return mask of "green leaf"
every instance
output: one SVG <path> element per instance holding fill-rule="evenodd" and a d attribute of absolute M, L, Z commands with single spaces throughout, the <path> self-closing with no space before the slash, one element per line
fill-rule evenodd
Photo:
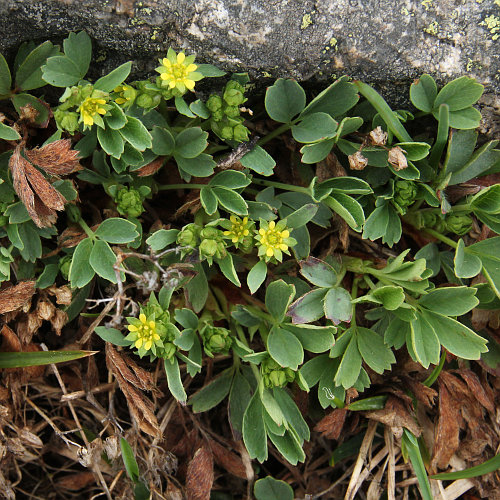
<path fill-rule="evenodd" d="M 333 193 L 322 201 L 325 204 L 344 219 L 347 224 L 354 230 L 360 233 L 365 220 L 363 209 L 359 202 L 353 198 L 342 193 Z"/>
<path fill-rule="evenodd" d="M 354 81 L 353 84 L 357 87 L 359 91 L 370 103 L 377 111 L 385 122 L 389 130 L 402 142 L 412 142 L 412 138 L 408 133 L 394 113 L 386 102 L 373 88 L 366 84 L 359 81 Z"/>
<path fill-rule="evenodd" d="M 468 161 L 473 154 L 477 139 L 478 133 L 474 130 L 452 130 L 448 144 L 448 147 L 444 163 L 444 167 L 446 174 L 454 172 L 461 169 Z"/>
<path fill-rule="evenodd" d="M 131 480 L 135 483 L 137 483 L 139 479 L 139 468 L 132 449 L 128 442 L 124 438 L 120 438 L 120 446 L 123 460 L 127 474 Z"/>
<path fill-rule="evenodd" d="M 421 314 L 417 314 L 416 319 L 410 323 L 410 332 L 411 346 L 415 354 L 416 358 L 424 368 L 428 368 L 430 364 L 438 364 L 441 350 L 441 344 L 432 325 Z"/>
<path fill-rule="evenodd" d="M 394 355 L 390 347 L 385 344 L 383 338 L 378 334 L 372 330 L 361 327 L 356 327 L 356 335 L 358 348 L 361 355 L 368 366 L 381 375 L 386 369 L 391 370 L 391 364 L 396 362 Z"/>
<path fill-rule="evenodd" d="M 270 332 L 267 341 L 267 349 L 271 357 L 282 367 L 288 367 L 293 370 L 297 370 L 298 366 L 303 363 L 304 354 L 302 345 L 295 335 L 278 326 L 274 326 Z"/>
<path fill-rule="evenodd" d="M 185 129 L 176 136 L 175 141 L 175 151 L 176 155 L 179 155 L 184 158 L 196 158 L 206 149 L 208 142 L 207 144 L 208 133 L 204 131 L 199 127 L 191 127 L 186 129 Z"/>
<path fill-rule="evenodd" d="M 295 286 L 286 283 L 282 280 L 273 281 L 267 288 L 265 298 L 266 308 L 276 322 L 279 323 L 283 322 L 287 310 L 295 294 Z"/>
<path fill-rule="evenodd" d="M 57 264 L 47 264 L 42 272 L 38 278 L 36 282 L 36 287 L 42 289 L 46 288 L 54 284 L 56 277 L 59 272 L 59 268 Z"/>
<path fill-rule="evenodd" d="M 410 98 L 415 107 L 420 110 L 425 112 L 430 113 L 434 107 L 434 103 L 437 93 L 437 86 L 432 76 L 424 73 L 421 77 L 411 84 L 410 89 Z"/>
<path fill-rule="evenodd" d="M 69 279 L 73 288 L 81 288 L 91 281 L 95 273 L 89 262 L 91 253 L 93 248 L 93 243 L 90 238 L 86 238 L 78 244 L 73 255 L 69 273 Z"/>
<path fill-rule="evenodd" d="M 361 179 L 354 177 L 345 176 L 341 177 L 336 177 L 326 180 L 319 184 L 322 188 L 329 188 L 336 192 L 347 194 L 349 195 L 360 194 L 366 195 L 367 194 L 371 194 L 373 191 L 369 184 L 365 181 Z"/>
<path fill-rule="evenodd" d="M 47 63 L 43 68 L 43 76 L 44 84 L 47 83 L 56 87 L 68 87 L 76 84 L 84 77 L 81 73 L 77 65 L 70 58 L 63 56 L 54 56 L 47 59 Z"/>
<path fill-rule="evenodd" d="M 449 108 L 447 104 L 441 104 L 439 108 L 438 115 L 438 129 L 435 143 L 434 143 L 431 154 L 429 158 L 429 163 L 432 167 L 437 168 L 448 139 L 449 123 Z M 414 159 L 413 157 L 408 159 Z"/>
<path fill-rule="evenodd" d="M 483 272 L 494 288 L 495 293 L 500 297 L 500 258 L 498 250 L 500 243 L 500 237 L 494 237 L 474 244 L 466 248 L 466 253 L 475 255 L 481 259 L 483 268 Z"/>
<path fill-rule="evenodd" d="M 234 266 L 233 259 L 231 253 L 227 252 L 224 258 L 216 260 L 221 270 L 225 277 L 235 285 L 239 287 L 241 286 L 239 279 Z"/>
<path fill-rule="evenodd" d="M 350 329 L 343 334 L 341 338 L 349 333 L 351 337 L 343 355 L 334 379 L 336 385 L 341 385 L 346 389 L 352 387 L 358 379 L 362 363 L 362 358 L 358 348 L 358 345 L 355 330 Z M 339 340 L 338 338 L 337 345 Z"/>
<path fill-rule="evenodd" d="M 281 388 L 273 388 L 273 394 L 275 399 L 284 416 L 287 423 L 293 428 L 297 435 L 302 440 L 310 440 L 310 432 L 309 427 L 305 421 L 299 409 L 294 401 L 286 390 Z"/>
<path fill-rule="evenodd" d="M 94 84 L 94 89 L 100 90 L 106 92 L 111 92 L 118 86 L 123 83 L 128 76 L 131 70 L 132 63 L 130 61 L 121 65 L 112 71 L 108 74 L 98 79 Z"/>
<path fill-rule="evenodd" d="M 211 114 L 210 110 L 206 107 L 205 103 L 199 99 L 197 99 L 197 100 L 191 103 L 190 102 L 189 108 L 194 114 L 204 119 L 206 119 L 210 118 Z"/>
<path fill-rule="evenodd" d="M 50 41 L 46 41 L 31 51 L 20 65 L 16 73 L 16 86 L 23 91 L 30 90 L 45 86 L 48 83 L 42 75 L 42 66 L 53 56 L 60 53 L 58 47 L 53 45 Z"/>
<path fill-rule="evenodd" d="M 295 80 L 279 78 L 272 87 L 268 87 L 265 98 L 265 104 L 266 110 L 270 118 L 278 122 L 286 123 L 290 123 L 294 117 L 304 109 L 306 101 L 305 91 Z"/>
<path fill-rule="evenodd" d="M 250 290 L 251 294 L 254 294 L 264 281 L 266 277 L 267 273 L 267 266 L 264 260 L 259 260 L 250 270 L 247 276 L 247 284 Z"/>
<path fill-rule="evenodd" d="M 450 112 L 449 115 L 449 126 L 458 129 L 474 129 L 479 127 L 481 119 L 481 115 L 480 111 L 473 107 L 469 107 L 462 110 Z M 433 113 L 436 119 L 438 119 L 438 113 L 437 111 Z"/>
<path fill-rule="evenodd" d="M 199 262 L 193 266 L 198 274 L 191 279 L 186 285 L 185 288 L 187 292 L 188 300 L 196 314 L 201 311 L 205 304 L 208 296 L 208 283 L 203 267 Z"/>
<path fill-rule="evenodd" d="M 68 37 L 63 41 L 64 55 L 73 61 L 77 67 L 82 78 L 86 75 L 90 64 L 92 53 L 92 46 L 90 37 L 83 30 L 77 34 L 73 33 L 69 33 Z"/>
<path fill-rule="evenodd" d="M 325 317 L 331 320 L 336 326 L 341 322 L 351 322 L 352 313 L 351 296 L 345 289 L 339 287 L 329 289 L 324 300 L 324 311 Z"/>
<path fill-rule="evenodd" d="M 317 212 L 319 207 L 315 204 L 307 204 L 289 214 L 286 218 L 288 228 L 295 229 L 305 226 L 309 221 L 313 219 Z"/>
<path fill-rule="evenodd" d="M 38 113 L 35 119 L 35 123 L 39 125 L 47 125 L 49 118 L 49 110 L 48 105 L 35 97 L 29 94 L 15 94 L 11 99 L 17 112 L 21 115 L 21 108 L 29 104 L 35 109 Z"/>
<path fill-rule="evenodd" d="M 100 276 L 113 283 L 117 282 L 116 274 L 113 266 L 116 264 L 116 256 L 107 242 L 98 239 L 94 244 L 90 254 L 89 262 L 93 270 Z"/>
<path fill-rule="evenodd" d="M 207 411 L 213 408 L 223 401 L 229 393 L 233 378 L 234 372 L 233 368 L 226 369 L 218 376 L 212 379 L 209 384 L 206 385 L 192 396 L 189 398 L 189 404 L 192 404 L 194 413 L 198 413 Z"/>
<path fill-rule="evenodd" d="M 293 500 L 294 497 L 293 490 L 286 482 L 272 478 L 271 476 L 267 476 L 266 478 L 257 480 L 254 486 L 254 495 L 257 500 Z"/>
<path fill-rule="evenodd" d="M 150 246 L 153 251 L 161 251 L 169 245 L 175 242 L 178 234 L 180 230 L 172 229 L 167 230 L 161 229 L 151 235 L 150 237 L 146 239 L 146 243 Z"/>
<path fill-rule="evenodd" d="M 482 265 L 481 259 L 478 256 L 468 253 L 465 246 L 464 241 L 460 239 L 457 246 L 454 258 L 454 270 L 457 277 L 464 278 L 471 278 L 476 276 L 481 271 Z"/>
<path fill-rule="evenodd" d="M 285 324 L 284 328 L 293 334 L 298 338 L 304 349 L 314 353 L 321 353 L 330 349 L 335 342 L 334 335 L 336 328 L 331 326 L 299 325 Z"/>
<path fill-rule="evenodd" d="M 433 479 L 442 480 L 456 480 L 470 478 L 491 473 L 494 472 L 500 468 L 500 454 L 497 454 L 492 458 L 478 465 L 460 471 L 456 471 L 447 473 L 442 473 L 436 474 L 429 476 Z"/>
<path fill-rule="evenodd" d="M 352 83 L 348 82 L 346 78 L 341 78 L 332 84 L 312 100 L 302 112 L 300 116 L 302 118 L 310 114 L 318 112 L 324 112 L 335 118 L 339 117 L 345 113 L 355 105 L 359 101 L 359 96 L 356 89 Z"/>
<path fill-rule="evenodd" d="M 177 359 L 174 355 L 172 358 L 164 360 L 164 365 L 167 378 L 168 387 L 172 395 L 178 401 L 182 404 L 186 402 L 187 396 L 182 383 L 179 366 Z"/>
<path fill-rule="evenodd" d="M 195 118 L 196 116 L 191 110 L 187 103 L 186 102 L 183 97 L 176 96 L 174 99 L 174 103 L 177 110 L 180 114 L 186 116 L 190 118 Z"/>
<path fill-rule="evenodd" d="M 127 220 L 120 218 L 110 218 L 101 223 L 95 232 L 95 235 L 101 239 L 110 243 L 119 244 L 128 243 L 134 240 L 138 235 L 135 224 Z"/>
<path fill-rule="evenodd" d="M 363 239 L 368 239 L 374 241 L 382 236 L 382 241 L 391 247 L 401 239 L 402 229 L 400 219 L 395 210 L 389 203 L 384 203 L 373 211 L 366 220 L 363 230 Z"/>
<path fill-rule="evenodd" d="M 315 289 L 305 294 L 295 301 L 289 308 L 287 315 L 291 317 L 294 324 L 300 324 L 312 322 L 317 320 L 324 316 L 323 300 L 328 290 L 323 288 L 324 289 Z"/>
<path fill-rule="evenodd" d="M 115 130 L 121 129 L 127 122 L 127 118 L 121 107 L 120 108 L 115 102 L 111 101 L 109 103 L 112 109 L 108 110 L 109 116 L 106 116 L 104 120 L 106 125 L 106 128 L 109 127 Z"/>
<path fill-rule="evenodd" d="M 121 129 L 120 131 L 114 130 L 111 128 L 105 128 L 97 127 L 97 137 L 100 144 L 104 151 L 109 155 L 119 159 L 124 151 L 124 141 L 121 134 Z"/>
<path fill-rule="evenodd" d="M 387 400 L 388 396 L 384 395 L 375 396 L 359 400 L 349 404 L 347 408 L 351 411 L 365 411 L 383 409 Z"/>
<path fill-rule="evenodd" d="M 489 214 L 500 214 L 500 184 L 495 184 L 481 191 L 474 196 L 469 202 L 471 207 L 475 211 L 481 211 L 485 212 Z"/>
<path fill-rule="evenodd" d="M 209 185 L 213 186 L 222 187 L 226 188 L 233 189 L 243 188 L 249 185 L 251 181 L 247 175 L 242 172 L 234 170 L 226 170 L 218 173 L 210 180 Z"/>
<path fill-rule="evenodd" d="M 314 285 L 321 287 L 332 287 L 336 285 L 338 277 L 334 268 L 327 263 L 319 259 L 310 256 L 305 260 L 300 261 L 300 273 L 309 281 Z"/>
<path fill-rule="evenodd" d="M 387 285 L 385 286 L 380 286 L 370 291 L 368 295 L 363 296 L 352 302 L 357 302 L 372 301 L 383 305 L 386 310 L 396 310 L 402 305 L 405 299 L 404 291 L 400 286 Z"/>
<path fill-rule="evenodd" d="M 3 55 L 0 53 L 0 95 L 4 95 L 10 93 L 11 83 L 11 74 L 7 63 Z"/>
<path fill-rule="evenodd" d="M 406 152 L 406 156 L 408 160 L 417 161 L 415 160 L 420 160 L 424 158 L 428 155 L 430 148 L 430 144 L 423 142 L 401 142 L 394 145 L 398 146 Z"/>
<path fill-rule="evenodd" d="M 406 429 L 404 429 L 404 434 L 402 438 L 402 443 L 409 457 L 417 478 L 423 500 L 433 500 L 434 497 L 431 490 L 424 463 L 421 453 L 417 438 L 412 433 Z"/>
<path fill-rule="evenodd" d="M 320 142 L 303 146 L 300 150 L 302 154 L 301 162 L 307 164 L 313 164 L 323 160 L 327 157 L 335 143 L 333 139 L 325 140 Z"/>
<path fill-rule="evenodd" d="M 91 351 L 36 351 L 34 352 L 0 352 L 0 369 L 13 368 L 19 368 L 31 366 L 38 366 L 70 361 L 93 355 L 95 353 Z"/>
<path fill-rule="evenodd" d="M 200 73 L 205 77 L 220 77 L 225 75 L 226 73 L 215 66 L 210 64 L 198 64 L 197 67 L 196 71 Z"/>
<path fill-rule="evenodd" d="M 243 417 L 251 398 L 252 390 L 250 385 L 245 376 L 238 372 L 234 376 L 229 398 L 229 414 L 232 427 L 237 432 L 242 433 L 243 427 Z"/>
<path fill-rule="evenodd" d="M 475 79 L 465 76 L 464 76 L 450 82 L 443 87 L 436 97 L 434 104 L 433 109 L 437 110 L 441 104 L 448 104 L 450 111 L 455 111 L 464 109 L 476 103 L 481 96 L 484 90 L 483 85 L 479 84 Z"/>
<path fill-rule="evenodd" d="M 479 359 L 481 354 L 487 351 L 486 340 L 461 323 L 455 320 L 423 309 L 422 314 L 425 318 L 432 326 L 440 342 L 448 351 L 457 356 L 466 359 Z"/>
<path fill-rule="evenodd" d="M 292 135 L 297 142 L 304 143 L 314 143 L 325 139 L 329 139 L 335 136 L 338 124 L 328 113 L 318 112 L 306 116 L 296 125 L 292 126 Z"/>
<path fill-rule="evenodd" d="M 257 391 L 252 398 L 244 414 L 242 430 L 244 444 L 249 454 L 250 458 L 257 458 L 261 463 L 267 460 L 268 453 L 267 446 L 267 438 L 263 415 L 264 409 L 261 401 L 259 392 Z"/>
<path fill-rule="evenodd" d="M 154 126 L 154 127 L 151 133 L 152 137 L 152 150 L 155 154 L 164 156 L 168 156 L 172 154 L 174 150 L 175 146 L 175 140 L 171 132 L 162 127 Z"/>
<path fill-rule="evenodd" d="M 13 128 L 6 125 L 2 123 L 0 123 L 0 139 L 13 141 L 11 140 L 19 140 L 21 137 L 17 131 Z"/>
<path fill-rule="evenodd" d="M 221 187 L 214 187 L 212 190 L 213 194 L 217 197 L 219 204 L 223 207 L 229 212 L 244 216 L 248 214 L 248 208 L 247 204 L 243 198 L 240 194 L 233 190 Z"/>
<path fill-rule="evenodd" d="M 191 310 L 186 308 L 176 309 L 175 312 L 175 320 L 185 328 L 189 328 L 195 330 L 198 326 L 198 318 L 196 314 Z"/>
<path fill-rule="evenodd" d="M 105 341 L 113 344 L 119 346 L 130 346 L 132 341 L 125 340 L 125 336 L 118 330 L 114 328 L 108 328 L 103 326 L 95 327 L 95 333 Z"/>
<path fill-rule="evenodd" d="M 203 207 L 208 215 L 212 215 L 216 212 L 218 205 L 218 200 L 210 186 L 204 186 L 200 191 L 200 200 Z"/>
<path fill-rule="evenodd" d="M 199 177 L 206 177 L 212 175 L 214 168 L 216 164 L 211 155 L 203 153 L 195 158 L 186 158 L 176 155 L 175 154 L 175 159 L 177 163 L 180 170 L 194 176 Z"/>
<path fill-rule="evenodd" d="M 445 287 L 432 290 L 419 299 L 419 305 L 424 307 L 431 311 L 448 316 L 460 316 L 465 314 L 470 311 L 479 304 L 479 300 L 475 297 L 476 289 L 464 286 L 459 287 Z"/>
<path fill-rule="evenodd" d="M 262 148 L 260 146 L 256 146 L 254 149 L 245 155 L 240 159 L 240 163 L 245 167 L 250 169 L 261 175 L 266 176 L 272 175 L 274 167 L 276 163 L 272 157 Z"/>
<path fill-rule="evenodd" d="M 344 117 L 338 127 L 335 136 L 335 140 L 338 141 L 342 137 L 350 134 L 356 131 L 361 127 L 363 123 L 363 119 L 360 117 Z"/>
<path fill-rule="evenodd" d="M 127 123 L 118 131 L 123 137 L 128 142 L 135 148 L 140 151 L 144 151 L 144 150 L 152 147 L 152 137 L 146 128 L 140 120 L 131 116 L 127 116 Z"/>

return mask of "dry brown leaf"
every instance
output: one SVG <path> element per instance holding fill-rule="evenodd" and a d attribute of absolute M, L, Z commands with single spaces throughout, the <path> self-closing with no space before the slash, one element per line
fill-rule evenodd
<path fill-rule="evenodd" d="M 56 308 L 54 304 L 48 300 L 39 300 L 35 310 L 39 317 L 43 320 L 49 321 L 53 316 L 55 312 Z"/>
<path fill-rule="evenodd" d="M 142 381 L 127 366 L 128 363 L 134 365 L 151 378 L 149 373 L 139 368 L 129 359 L 125 360 L 109 343 L 106 343 L 106 361 L 107 365 L 117 380 L 120 388 L 126 399 L 130 412 L 140 429 L 144 432 L 154 437 L 159 437 L 161 433 L 157 419 L 154 413 L 154 407 L 153 402 L 149 399 L 140 391 L 135 387 L 144 387 Z M 146 386 L 152 385 L 152 380 L 146 381 Z"/>
<path fill-rule="evenodd" d="M 322 433 L 322 436 L 329 439 L 333 439 L 337 440 L 339 438 L 344 425 L 348 410 L 344 408 L 340 409 L 335 409 L 333 410 L 316 424 L 314 430 Z"/>
<path fill-rule="evenodd" d="M 216 463 L 221 467 L 231 474 L 235 475 L 235 476 L 246 480 L 247 478 L 245 465 L 243 463 L 240 457 L 214 440 L 209 440 L 209 445 Z"/>
<path fill-rule="evenodd" d="M 438 468 L 447 468 L 450 459 L 458 449 L 459 445 L 459 439 L 460 425 L 462 421 L 459 409 L 459 403 L 452 395 L 448 389 L 447 385 L 440 376 L 438 380 L 439 386 L 439 417 L 437 426 L 435 429 L 435 441 L 431 463 L 431 469 L 436 472 Z"/>
<path fill-rule="evenodd" d="M 415 436 L 419 437 L 421 433 L 421 429 L 415 421 L 415 420 L 407 408 L 399 398 L 393 396 L 389 396 L 384 409 L 364 412 L 365 416 L 370 419 L 380 422 L 390 427 L 397 428 L 405 428 L 411 431 Z"/>
<path fill-rule="evenodd" d="M 213 456 L 209 449 L 204 445 L 196 451 L 196 452 L 193 458 L 188 465 L 186 481 L 187 500 L 209 500 L 214 478 L 213 461 Z"/>
<path fill-rule="evenodd" d="M 404 377 L 404 382 L 407 386 L 410 391 L 414 394 L 418 401 L 428 408 L 430 408 L 434 405 L 434 401 L 438 393 L 433 389 L 409 377 Z"/>
<path fill-rule="evenodd" d="M 477 401 L 489 411 L 494 414 L 495 408 L 494 399 L 493 395 L 488 393 L 476 374 L 470 370 L 462 369 L 457 373 L 465 380 L 471 392 L 471 393 Z"/>
<path fill-rule="evenodd" d="M 62 332 L 62 329 L 67 322 L 68 320 L 68 316 L 66 312 L 60 309 L 56 308 L 54 314 L 50 320 L 52 327 L 57 335 L 60 336 Z"/>
<path fill-rule="evenodd" d="M 53 175 L 67 175 L 83 168 L 79 162 L 79 151 L 71 149 L 71 139 L 61 139 L 45 145 L 41 148 L 37 148 L 30 150 L 25 149 L 24 153 L 27 159 L 38 166 L 45 171 Z"/>
<path fill-rule="evenodd" d="M 67 305 L 71 304 L 72 298 L 72 294 L 71 290 L 68 286 L 64 285 L 60 287 L 55 286 L 57 285 L 53 285 L 47 288 L 47 292 L 51 295 L 56 297 L 56 303 L 62 305 Z"/>
<path fill-rule="evenodd" d="M 84 239 L 88 237 L 86 233 L 80 228 L 75 226 L 72 227 L 70 226 L 61 233 L 58 238 L 58 243 L 59 247 L 64 248 L 71 248 L 76 246 Z"/>
<path fill-rule="evenodd" d="M 2 314 L 13 311 L 21 307 L 29 301 L 35 292 L 35 281 L 23 281 L 14 286 L 1 290 L 0 291 L 0 314 Z"/>
<path fill-rule="evenodd" d="M 80 490 L 89 486 L 95 482 L 94 474 L 91 472 L 78 472 L 80 473 L 69 474 L 64 476 L 60 478 L 55 481 L 55 485 L 60 488 L 72 491 L 76 491 Z"/>
<path fill-rule="evenodd" d="M 159 157 L 146 165 L 145 165 L 137 170 L 136 171 L 139 177 L 142 177 L 154 175 L 162 166 L 165 159 L 164 157 Z"/>

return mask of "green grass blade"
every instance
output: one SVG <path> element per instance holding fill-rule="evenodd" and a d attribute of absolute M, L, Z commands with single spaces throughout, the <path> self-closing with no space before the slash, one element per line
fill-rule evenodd
<path fill-rule="evenodd" d="M 441 473 L 429 476 L 434 479 L 445 480 L 454 480 L 461 479 L 470 478 L 490 473 L 500 468 L 500 454 L 497 455 L 479 465 L 460 471 L 453 472 L 447 473 Z"/>
<path fill-rule="evenodd" d="M 416 475 L 423 500 L 433 500 L 433 496 L 431 490 L 429 481 L 422 457 L 417 439 L 411 432 L 404 428 L 403 442 L 406 448 L 410 460 Z"/>
<path fill-rule="evenodd" d="M 95 354 L 95 351 L 39 351 L 37 352 L 0 352 L 0 368 L 19 368 L 31 366 L 47 365 L 49 364 L 69 361 L 85 357 Z"/>
<path fill-rule="evenodd" d="M 381 116 L 386 123 L 388 127 L 401 142 L 413 142 L 413 140 L 389 106 L 385 100 L 370 86 L 360 81 L 354 81 L 353 83 L 358 89 L 361 94 L 365 97 Z"/>

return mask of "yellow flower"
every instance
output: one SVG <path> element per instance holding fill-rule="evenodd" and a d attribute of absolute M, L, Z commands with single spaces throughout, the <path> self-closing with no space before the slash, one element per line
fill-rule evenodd
<path fill-rule="evenodd" d="M 131 106 L 135 100 L 137 92 L 134 88 L 129 85 L 124 84 L 115 88 L 114 91 L 119 97 L 115 97 L 115 101 L 118 105 L 122 105 L 125 109 Z"/>
<path fill-rule="evenodd" d="M 237 243 L 242 241 L 244 237 L 248 236 L 250 233 L 250 228 L 252 223 L 249 224 L 248 217 L 244 217 L 242 220 L 235 216 L 231 215 L 228 230 L 224 231 L 223 234 L 231 239 L 232 243 Z M 223 226 L 227 227 L 228 225 L 226 224 Z"/>
<path fill-rule="evenodd" d="M 289 254 L 288 250 L 290 246 L 293 246 L 297 243 L 295 239 L 290 237 L 290 230 L 286 228 L 286 221 L 279 221 L 277 224 L 273 221 L 268 222 L 261 219 L 260 227 L 257 233 L 256 238 L 259 246 L 258 255 L 267 261 L 274 258 L 281 262 L 282 260 L 282 252 Z"/>
<path fill-rule="evenodd" d="M 102 97 L 87 97 L 81 104 L 78 110 L 80 112 L 81 120 L 83 120 L 84 128 L 92 126 L 96 121 L 98 124 L 103 121 L 99 115 L 105 115 L 108 108 L 106 99 Z"/>
<path fill-rule="evenodd" d="M 134 344 L 137 349 L 143 347 L 145 351 L 150 350 L 154 343 L 160 340 L 160 336 L 157 332 L 156 326 L 156 322 L 148 319 L 144 313 L 139 314 L 139 320 L 137 320 L 132 324 L 127 327 L 130 333 L 127 339 L 134 341 Z"/>
<path fill-rule="evenodd" d="M 176 88 L 179 92 L 183 93 L 187 90 L 193 90 L 196 82 L 204 77 L 201 73 L 196 72 L 198 66 L 192 63 L 196 57 L 192 55 L 186 56 L 182 51 L 178 54 L 172 49 L 168 50 L 167 57 L 160 60 L 161 66 L 155 69 L 160 73 L 160 78 L 162 82 L 162 86 L 171 89 Z"/>

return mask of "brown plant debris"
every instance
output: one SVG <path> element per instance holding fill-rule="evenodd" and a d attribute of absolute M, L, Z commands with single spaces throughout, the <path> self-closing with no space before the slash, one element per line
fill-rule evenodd
<path fill-rule="evenodd" d="M 15 285 L 0 291 L 0 314 L 4 314 L 8 312 L 14 311 L 27 303 L 33 295 L 35 291 L 35 281 L 23 281 Z"/>
<path fill-rule="evenodd" d="M 344 425 L 348 410 L 344 408 L 340 409 L 335 409 L 325 416 L 324 418 L 319 421 L 315 427 L 315 431 L 321 432 L 323 437 L 330 439 L 338 440 L 342 431 Z"/>
<path fill-rule="evenodd" d="M 213 462 L 213 458 L 212 454 L 204 444 L 195 453 L 193 458 L 188 465 L 186 483 L 187 496 L 188 500 L 209 500 L 214 478 Z"/>

